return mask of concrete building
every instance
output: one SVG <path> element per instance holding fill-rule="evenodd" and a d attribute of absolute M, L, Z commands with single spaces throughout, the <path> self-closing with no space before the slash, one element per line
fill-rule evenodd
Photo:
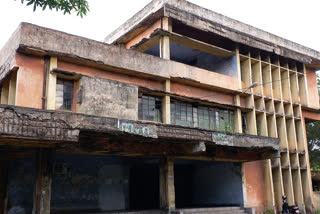
<path fill-rule="evenodd" d="M 298 204 L 303 213 L 312 213 L 314 207 L 305 126 L 305 121 L 320 120 L 319 101 L 315 71 L 320 69 L 320 53 L 316 51 L 182 0 L 154 0 L 129 20 L 100 42 L 25 23 L 21 24 L 0 52 L 1 103 L 0 108 L 0 213 L 29 213 L 38 214 L 61 213 L 226 213 L 281 212 L 281 195 L 287 195 L 289 204 Z"/>

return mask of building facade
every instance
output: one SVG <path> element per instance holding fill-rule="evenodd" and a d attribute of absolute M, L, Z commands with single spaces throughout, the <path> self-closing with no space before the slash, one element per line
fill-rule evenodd
<path fill-rule="evenodd" d="M 289 205 L 297 204 L 303 213 L 314 213 L 314 205 L 305 124 L 311 120 L 320 120 L 319 99 L 315 71 L 320 69 L 320 53 L 313 50 L 182 0 L 154 0 L 129 20 L 100 42 L 22 22 L 0 53 L 1 104 L 0 109 L 0 150 L 1 154 L 0 175 L 0 213 L 31 213 L 35 214 L 66 213 L 224 213 L 282 212 L 282 195 L 287 195 Z"/>

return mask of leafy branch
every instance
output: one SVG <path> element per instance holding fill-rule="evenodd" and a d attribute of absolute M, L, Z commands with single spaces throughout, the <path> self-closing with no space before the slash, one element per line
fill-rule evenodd
<path fill-rule="evenodd" d="M 33 11 L 36 11 L 37 8 L 42 8 L 42 10 L 44 10 L 48 8 L 51 10 L 56 9 L 56 11 L 63 11 L 64 14 L 68 13 L 69 15 L 73 11 L 77 12 L 77 16 L 83 17 L 84 16 L 89 12 L 89 6 L 87 0 L 21 0 L 22 5 L 26 2 L 27 7 L 28 6 L 33 6 Z"/>

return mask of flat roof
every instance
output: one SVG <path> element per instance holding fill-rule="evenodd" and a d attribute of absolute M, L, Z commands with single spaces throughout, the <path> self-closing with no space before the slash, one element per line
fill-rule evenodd
<path fill-rule="evenodd" d="M 153 21 L 163 16 L 171 18 L 180 21 L 189 26 L 205 31 L 214 33 L 238 43 L 242 44 L 289 58 L 291 58 L 309 65 L 310 68 L 316 69 L 320 69 L 320 52 L 283 38 L 249 25 L 225 16 L 205 8 L 199 6 L 184 0 L 153 0 L 131 18 L 106 37 L 104 41 L 109 44 L 114 44 L 125 43 L 144 30 L 153 23 Z"/>

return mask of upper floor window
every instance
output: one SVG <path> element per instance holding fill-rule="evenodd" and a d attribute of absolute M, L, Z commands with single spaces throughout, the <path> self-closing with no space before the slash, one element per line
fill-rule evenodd
<path fill-rule="evenodd" d="M 72 111 L 73 103 L 73 97 L 74 85 L 74 81 L 60 78 L 57 78 L 56 87 L 56 100 L 55 105 L 56 109 L 61 110 Z"/>
<path fill-rule="evenodd" d="M 139 95 L 138 102 L 138 119 L 141 120 L 145 120 L 158 122 L 162 122 L 162 111 L 161 113 L 162 106 L 162 102 L 160 97 L 153 96 L 140 93 Z"/>
<path fill-rule="evenodd" d="M 171 124 L 173 124 L 191 127 L 197 127 L 207 129 L 232 132 L 234 131 L 234 112 L 231 110 L 223 109 L 212 107 L 199 105 L 195 104 L 176 100 L 171 100 Z"/>

